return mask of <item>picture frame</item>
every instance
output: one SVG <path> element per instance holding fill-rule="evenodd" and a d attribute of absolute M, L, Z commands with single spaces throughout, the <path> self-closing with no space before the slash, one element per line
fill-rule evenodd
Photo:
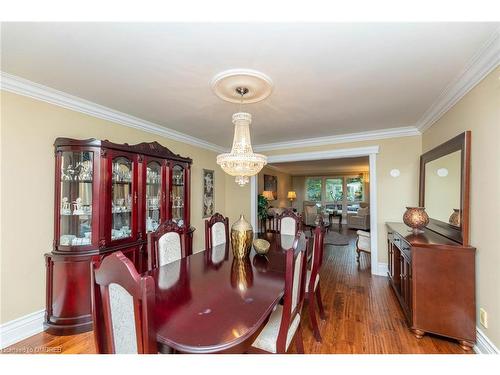
<path fill-rule="evenodd" d="M 207 218 L 212 216 L 215 212 L 215 196 L 214 192 L 215 188 L 215 174 L 214 170 L 203 169 L 202 172 L 202 218 Z"/>
<path fill-rule="evenodd" d="M 277 190 L 278 183 L 277 180 L 277 176 L 264 174 L 264 190 L 267 191 L 271 191 L 273 194 L 274 200 L 278 199 Z"/>

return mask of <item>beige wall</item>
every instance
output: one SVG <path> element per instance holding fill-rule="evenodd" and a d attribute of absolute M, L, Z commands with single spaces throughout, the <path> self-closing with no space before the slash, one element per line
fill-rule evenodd
<path fill-rule="evenodd" d="M 419 159 L 421 152 L 421 136 L 410 136 L 397 138 L 335 144 L 323 146 L 276 150 L 265 152 L 266 155 L 273 155 L 339 149 L 374 146 L 379 145 L 379 153 L 377 157 L 377 187 L 378 209 L 377 221 L 378 237 L 378 262 L 387 263 L 386 238 L 385 222 L 392 221 L 401 222 L 405 207 L 418 204 L 418 185 Z M 229 208 L 237 212 L 245 212 L 250 209 L 249 198 L 233 200 Z M 391 177 L 389 173 L 392 168 L 398 168 L 402 174 L 397 178 Z"/>
<path fill-rule="evenodd" d="M 258 194 L 262 194 L 264 190 L 264 174 L 276 176 L 278 184 L 277 189 L 277 195 L 278 199 L 269 202 L 270 206 L 277 207 L 290 207 L 290 202 L 287 198 L 288 191 L 292 190 L 291 177 L 289 174 L 281 172 L 266 166 L 259 172 L 258 177 L 258 189 L 257 187 Z"/>
<path fill-rule="evenodd" d="M 88 138 L 107 139 L 118 143 L 127 142 L 132 144 L 147 141 L 157 141 L 175 152 L 193 158 L 192 173 L 192 189 L 191 223 L 196 229 L 194 236 L 194 252 L 204 248 L 204 225 L 201 212 L 202 180 L 202 168 L 215 170 L 215 210 L 226 213 L 226 186 L 229 186 L 229 196 L 248 202 L 249 193 L 244 189 L 239 191 L 241 198 L 233 190 L 240 189 L 234 182 L 228 184 L 228 178 L 215 161 L 216 153 L 69 110 L 40 101 L 2 91 L 1 122 L 1 223 L 1 322 L 5 322 L 44 308 L 45 288 L 45 270 L 43 254 L 51 251 L 53 235 L 54 160 L 53 141 L 60 136 L 82 139 Z M 229 210 L 232 220 L 237 215 Z"/>
<path fill-rule="evenodd" d="M 480 326 L 491 341 L 498 347 L 500 346 L 500 250 L 498 236 L 500 225 L 500 81 L 500 68 L 497 68 L 484 79 L 452 108 L 437 122 L 423 134 L 423 153 L 450 139 L 466 130 L 471 130 L 472 143 L 471 148 L 471 160 L 470 231 L 471 245 L 477 248 L 476 261 L 476 297 L 477 311 L 481 307 L 487 311 L 489 323 L 488 329 Z M 479 313 L 477 319 L 479 326 Z"/>

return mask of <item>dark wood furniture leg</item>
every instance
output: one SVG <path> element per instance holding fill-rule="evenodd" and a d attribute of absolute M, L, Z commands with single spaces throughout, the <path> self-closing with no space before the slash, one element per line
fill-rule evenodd
<path fill-rule="evenodd" d="M 320 318 L 323 320 L 326 320 L 326 316 L 324 308 L 322 303 L 320 287 L 320 282 L 318 282 L 318 285 L 315 293 L 319 311 Z"/>
<path fill-rule="evenodd" d="M 411 329 L 412 333 L 414 334 L 417 339 L 421 339 L 425 334 L 425 332 L 421 330 L 417 329 Z"/>
<path fill-rule="evenodd" d="M 459 344 L 462 349 L 466 351 L 471 351 L 473 349 L 474 345 L 474 343 L 469 341 L 463 340 L 459 340 Z"/>
<path fill-rule="evenodd" d="M 313 293 L 309 293 L 308 296 L 308 305 L 310 317 L 310 321 L 313 333 L 315 338 L 317 342 L 322 342 L 321 334 L 320 334 L 318 322 L 316 317 L 315 306 L 315 301 Z"/>
<path fill-rule="evenodd" d="M 304 349 L 302 333 L 302 328 L 300 323 L 299 323 L 296 334 L 295 335 L 295 341 L 296 349 L 298 354 L 304 354 Z"/>

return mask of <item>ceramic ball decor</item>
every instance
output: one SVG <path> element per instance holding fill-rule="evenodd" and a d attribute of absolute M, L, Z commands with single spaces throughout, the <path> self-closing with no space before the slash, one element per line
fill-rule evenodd
<path fill-rule="evenodd" d="M 423 232 L 423 228 L 429 223 L 429 218 L 426 212 L 424 207 L 406 207 L 406 211 L 403 216 L 403 222 L 412 229 L 413 234 L 419 234 Z"/>

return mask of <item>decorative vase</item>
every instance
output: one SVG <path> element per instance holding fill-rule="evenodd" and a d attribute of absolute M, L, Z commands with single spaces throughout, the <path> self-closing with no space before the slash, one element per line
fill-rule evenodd
<path fill-rule="evenodd" d="M 449 224 L 454 225 L 452 226 L 460 227 L 461 224 L 460 219 L 460 209 L 453 209 L 454 211 L 449 218 Z"/>
<path fill-rule="evenodd" d="M 240 218 L 232 225 L 231 230 L 231 242 L 233 254 L 235 258 L 241 259 L 249 255 L 251 249 L 253 238 L 253 229 L 250 223 L 245 220 L 244 215 L 240 215 Z"/>
<path fill-rule="evenodd" d="M 412 229 L 413 234 L 418 234 L 423 232 L 422 228 L 424 228 L 429 222 L 429 218 L 426 212 L 424 207 L 406 207 L 406 211 L 403 216 L 403 222 Z"/>

